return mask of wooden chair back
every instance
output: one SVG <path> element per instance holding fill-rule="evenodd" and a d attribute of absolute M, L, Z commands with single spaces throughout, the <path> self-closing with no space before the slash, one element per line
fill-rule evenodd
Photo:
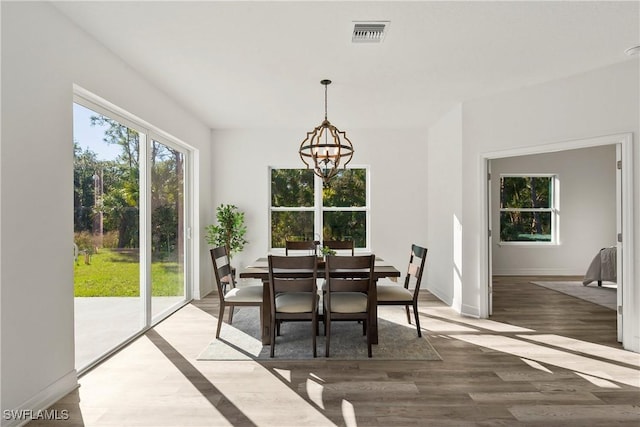
<path fill-rule="evenodd" d="M 340 250 L 344 250 L 349 251 L 352 256 L 355 254 L 354 240 L 324 240 L 322 244 L 323 246 L 336 251 Z"/>
<path fill-rule="evenodd" d="M 427 255 L 427 249 L 418 245 L 412 244 L 410 257 L 404 284 L 405 289 L 409 289 L 410 284 L 413 284 L 414 288 L 413 299 L 417 300 L 419 292 Z"/>
<path fill-rule="evenodd" d="M 358 256 L 327 256 L 325 264 L 325 275 L 326 281 L 325 290 L 328 292 L 326 297 L 330 301 L 330 293 L 341 292 L 356 292 L 369 293 L 374 285 L 373 274 L 375 255 L 362 255 Z"/>
<path fill-rule="evenodd" d="M 269 255 L 268 259 L 269 271 L 269 284 L 271 291 L 271 298 L 273 302 L 277 294 L 285 292 L 317 292 L 317 258 L 315 255 L 305 256 L 281 256 Z"/>
<path fill-rule="evenodd" d="M 220 246 L 210 250 L 211 257 L 213 265 L 217 288 L 221 301 L 224 301 L 224 296 L 226 293 L 226 287 L 235 288 L 235 281 L 232 272 L 232 268 L 230 264 L 230 260 L 225 246 Z"/>
<path fill-rule="evenodd" d="M 290 255 L 288 251 L 305 251 L 305 255 L 312 255 L 317 256 L 317 248 L 320 242 L 316 241 L 303 241 L 285 240 L 285 255 Z"/>

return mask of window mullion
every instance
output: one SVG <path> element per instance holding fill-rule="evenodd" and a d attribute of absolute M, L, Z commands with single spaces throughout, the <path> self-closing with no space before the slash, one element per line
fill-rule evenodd
<path fill-rule="evenodd" d="M 321 178 L 317 176 L 314 176 L 314 238 L 321 241 L 324 240 L 323 231 L 323 183 Z"/>

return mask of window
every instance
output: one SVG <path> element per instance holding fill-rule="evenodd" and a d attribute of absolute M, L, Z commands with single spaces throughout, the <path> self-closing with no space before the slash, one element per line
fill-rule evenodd
<path fill-rule="evenodd" d="M 271 186 L 271 206 L 270 210 L 271 248 L 284 248 L 286 240 L 341 240 L 350 239 L 354 240 L 356 248 L 367 249 L 369 245 L 368 234 L 369 215 L 368 168 L 353 168 L 341 171 L 324 187 L 320 178 L 314 175 L 311 169 L 270 168 Z"/>
<path fill-rule="evenodd" d="M 557 190 L 557 176 L 546 174 L 532 174 L 528 175 L 501 175 L 500 180 L 500 239 L 502 243 L 557 244 L 558 215 Z"/>

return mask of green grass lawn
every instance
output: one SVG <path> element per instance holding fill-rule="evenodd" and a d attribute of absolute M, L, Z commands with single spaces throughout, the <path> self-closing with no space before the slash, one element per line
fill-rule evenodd
<path fill-rule="evenodd" d="M 99 253 L 91 255 L 90 264 L 85 264 L 84 257 L 80 256 L 74 268 L 75 297 L 82 297 L 129 296 L 134 297 L 140 295 L 139 286 L 139 267 L 138 252 L 134 250 L 124 251 L 114 251 L 107 249 L 101 249 Z M 153 262 L 151 270 L 152 296 L 177 296 L 184 295 L 182 269 L 177 262 Z"/>

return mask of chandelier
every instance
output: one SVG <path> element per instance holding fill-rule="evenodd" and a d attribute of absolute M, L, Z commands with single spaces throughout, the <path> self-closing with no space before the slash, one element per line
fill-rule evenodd
<path fill-rule="evenodd" d="M 347 138 L 346 132 L 341 131 L 329 122 L 327 118 L 327 87 L 332 81 L 324 79 L 320 82 L 325 88 L 325 117 L 322 123 L 311 131 L 302 142 L 300 146 L 299 153 L 302 160 L 308 168 L 312 167 L 316 175 L 320 177 L 325 185 L 337 174 L 342 164 L 342 169 L 346 169 L 346 165 L 351 161 L 354 151 L 351 141 Z"/>

